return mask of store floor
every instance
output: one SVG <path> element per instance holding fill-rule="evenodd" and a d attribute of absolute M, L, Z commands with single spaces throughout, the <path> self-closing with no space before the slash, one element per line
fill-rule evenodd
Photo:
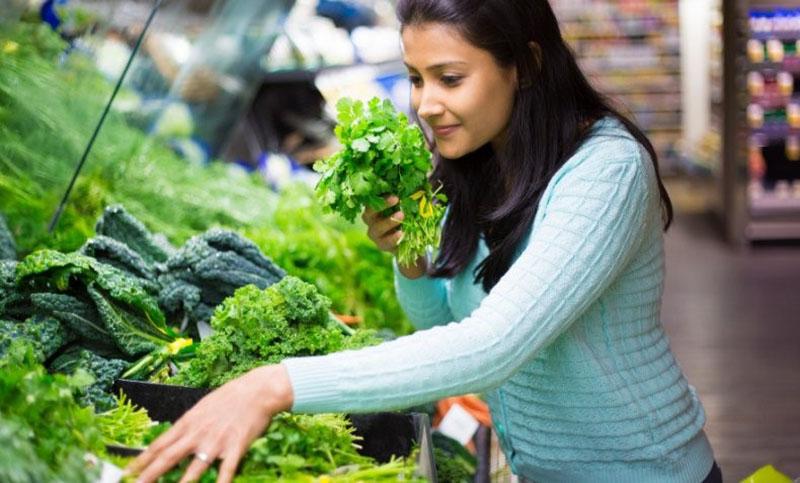
<path fill-rule="evenodd" d="M 765 464 L 771 464 L 792 478 L 800 477 L 800 247 L 758 247 L 736 252 L 721 241 L 712 221 L 701 214 L 679 214 L 666 237 L 667 274 L 662 317 L 679 362 L 700 395 L 707 412 L 707 430 L 726 481 L 737 482 Z"/>

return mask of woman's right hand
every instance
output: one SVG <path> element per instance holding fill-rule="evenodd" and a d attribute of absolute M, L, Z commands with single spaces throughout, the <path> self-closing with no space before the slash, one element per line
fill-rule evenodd
<path fill-rule="evenodd" d="M 402 232 L 399 228 L 405 215 L 401 211 L 396 210 L 389 216 L 383 216 L 382 212 L 389 208 L 396 206 L 399 202 L 399 198 L 393 195 L 387 197 L 384 209 L 380 211 L 376 211 L 368 207 L 363 211 L 362 218 L 368 228 L 367 234 L 380 250 L 395 254 L 397 250 L 398 243 L 402 236 Z"/>
<path fill-rule="evenodd" d="M 398 210 L 394 210 L 393 214 L 384 217 L 382 214 L 386 209 L 396 206 L 399 202 L 399 197 L 392 195 L 386 198 L 386 206 L 380 211 L 376 211 L 368 207 L 363 211 L 362 218 L 368 228 L 367 234 L 380 250 L 388 252 L 395 255 L 397 250 L 397 246 L 402 236 L 402 231 L 399 229 L 404 218 L 404 214 Z M 427 262 L 423 256 L 413 265 L 408 267 L 398 264 L 401 273 L 408 278 L 418 278 L 425 274 L 427 269 Z"/>

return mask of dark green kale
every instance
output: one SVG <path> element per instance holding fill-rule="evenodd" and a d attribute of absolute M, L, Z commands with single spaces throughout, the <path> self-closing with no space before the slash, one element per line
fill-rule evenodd
<path fill-rule="evenodd" d="M 142 222 L 131 215 L 120 205 L 113 205 L 105 208 L 103 215 L 98 221 L 95 228 L 97 235 L 103 235 L 118 241 L 130 248 L 139 255 L 147 263 L 165 262 L 174 249 L 165 240 L 161 240 L 149 232 Z"/>
<path fill-rule="evenodd" d="M 98 261 L 115 267 L 139 279 L 146 288 L 152 293 L 157 293 L 158 289 L 157 280 L 157 273 L 154 265 L 148 262 L 138 253 L 123 243 L 105 236 L 100 235 L 86 241 L 79 253 L 92 257 Z"/>
<path fill-rule="evenodd" d="M 18 339 L 28 341 L 35 349 L 40 361 L 44 361 L 52 356 L 61 348 L 74 340 L 74 336 L 63 327 L 59 321 L 53 318 L 40 315 L 35 315 L 22 322 L 0 320 L 0 357 L 4 354 L 13 341 Z"/>
<path fill-rule="evenodd" d="M 13 236 L 7 225 L 5 218 L 0 214 L 0 260 L 16 260 L 16 244 Z"/>
<path fill-rule="evenodd" d="M 191 239 L 167 261 L 164 272 L 158 279 L 162 287 L 159 297 L 160 304 L 174 319 L 181 319 L 185 317 L 191 326 L 201 321 L 208 322 L 216 306 L 240 287 L 251 284 L 264 289 L 285 277 L 285 272 L 264 255 L 260 251 L 252 242 L 233 232 L 215 229 Z"/>
<path fill-rule="evenodd" d="M 174 340 L 177 336 L 167 327 L 165 318 L 156 301 L 145 289 L 139 280 L 114 267 L 99 262 L 90 257 L 76 253 L 65 254 L 50 250 L 40 250 L 26 257 L 17 267 L 17 286 L 34 293 L 51 292 L 83 297 L 94 304 L 97 315 L 85 307 L 73 313 L 79 317 L 62 317 L 77 324 L 88 323 L 84 330 L 76 329 L 78 333 L 92 341 L 89 331 L 102 328 L 96 325 L 98 315 L 103 324 L 102 329 L 97 331 L 97 338 L 104 337 L 107 333 L 120 351 L 131 357 L 140 356 Z M 76 303 L 71 299 L 64 299 L 59 302 Z M 53 300 L 39 301 L 47 306 Z"/>
<path fill-rule="evenodd" d="M 29 308 L 25 294 L 18 290 L 16 284 L 16 269 L 18 262 L 10 260 L 0 260 L 0 317 L 23 319 L 25 318 L 26 312 Z"/>
<path fill-rule="evenodd" d="M 120 359 L 106 359 L 86 349 L 77 346 L 69 349 L 57 357 L 49 366 L 51 371 L 66 374 L 74 374 L 77 370 L 81 369 L 91 375 L 94 380 L 92 384 L 81 390 L 78 395 L 78 401 L 85 406 L 92 405 L 96 411 L 107 411 L 118 405 L 116 400 L 110 392 L 114 382 L 131 363 Z"/>

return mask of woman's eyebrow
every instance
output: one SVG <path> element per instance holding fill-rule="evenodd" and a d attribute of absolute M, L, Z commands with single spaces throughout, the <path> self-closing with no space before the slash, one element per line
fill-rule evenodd
<path fill-rule="evenodd" d="M 443 62 L 440 62 L 429 66 L 424 69 L 430 71 L 437 71 L 456 65 L 465 65 L 468 63 L 461 61 L 447 61 Z M 417 68 L 411 65 L 404 61 L 405 66 L 410 70 L 417 70 Z"/>

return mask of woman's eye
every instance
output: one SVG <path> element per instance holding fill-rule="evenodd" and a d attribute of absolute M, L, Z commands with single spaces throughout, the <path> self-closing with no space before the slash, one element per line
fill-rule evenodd
<path fill-rule="evenodd" d="M 442 76 L 441 79 L 442 83 L 448 86 L 452 87 L 458 85 L 462 79 L 462 76 L 446 75 L 446 76 Z"/>
<path fill-rule="evenodd" d="M 421 83 L 422 82 L 420 76 L 414 75 L 409 75 L 409 79 L 412 85 L 417 86 L 419 86 Z"/>

